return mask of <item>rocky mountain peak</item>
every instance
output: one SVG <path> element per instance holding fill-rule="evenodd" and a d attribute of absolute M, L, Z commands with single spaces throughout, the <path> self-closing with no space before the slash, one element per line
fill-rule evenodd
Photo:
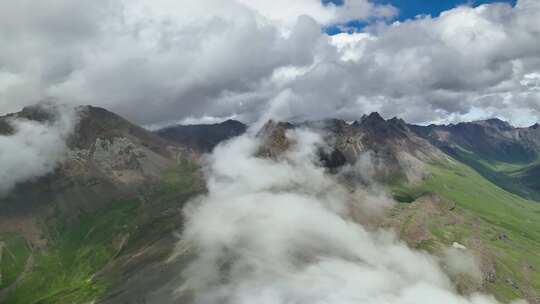
<path fill-rule="evenodd" d="M 396 117 L 386 120 L 379 115 L 376 111 L 366 116 L 365 115 L 358 121 L 352 124 L 352 127 L 363 130 L 366 133 L 371 134 L 371 138 L 377 142 L 383 142 L 388 140 L 395 139 L 410 137 L 412 133 L 409 129 L 408 125 L 403 120 Z"/>
<path fill-rule="evenodd" d="M 476 124 L 484 127 L 488 127 L 497 129 L 501 131 L 508 131 L 513 129 L 512 125 L 509 124 L 509 123 L 498 118 L 494 118 L 490 119 L 473 122 Z"/>
<path fill-rule="evenodd" d="M 355 122 L 356 125 L 366 125 L 373 126 L 381 124 L 385 122 L 385 119 L 377 112 L 373 112 L 368 115 L 363 115 L 359 121 Z"/>
<path fill-rule="evenodd" d="M 387 123 L 397 130 L 399 130 L 404 132 L 408 132 L 410 131 L 405 121 L 402 119 L 395 117 L 393 117 L 393 118 L 387 121 Z"/>
<path fill-rule="evenodd" d="M 410 180 L 422 179 L 422 174 L 418 173 L 422 163 L 439 159 L 443 153 L 437 149 L 411 131 L 403 120 L 396 118 L 385 120 L 376 112 L 365 116 L 360 120 L 350 124 L 340 119 L 331 119 L 316 121 L 309 121 L 295 124 L 289 123 L 270 121 L 266 123 L 258 134 L 264 141 L 258 155 L 275 158 L 288 148 L 291 143 L 287 136 L 287 130 L 299 127 L 309 129 L 321 134 L 325 143 L 319 152 L 321 164 L 332 171 L 347 165 L 354 166 L 361 160 L 370 159 L 374 179 L 384 179 L 390 176 L 400 176 Z M 350 178 L 355 180 L 364 178 L 354 173 Z"/>
<path fill-rule="evenodd" d="M 139 126 L 105 109 L 91 106 L 82 106 L 77 109 L 79 115 L 79 119 L 74 134 L 68 141 L 68 145 L 73 149 L 90 149 L 96 143 L 98 139 L 102 141 L 106 140 L 111 141 L 118 138 L 127 138 L 135 141 L 146 148 L 158 154 L 168 157 L 169 153 L 167 147 L 173 144 Z"/>
<path fill-rule="evenodd" d="M 276 157 L 288 149 L 291 143 L 287 137 L 287 131 L 296 127 L 292 124 L 287 122 L 277 122 L 273 120 L 269 120 L 268 122 L 263 125 L 263 126 L 257 134 L 257 137 L 261 138 L 263 143 L 260 148 L 258 154 L 262 156 L 269 157 Z"/>

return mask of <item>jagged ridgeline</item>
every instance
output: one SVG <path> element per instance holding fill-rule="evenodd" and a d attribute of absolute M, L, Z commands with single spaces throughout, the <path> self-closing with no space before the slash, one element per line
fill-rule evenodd
<path fill-rule="evenodd" d="M 177 303 L 182 270 L 191 258 L 189 248 L 174 260 L 168 260 L 184 227 L 183 207 L 188 200 L 206 192 L 199 161 L 203 153 L 211 152 L 219 143 L 244 133 L 248 126 L 235 121 L 212 125 L 175 126 L 151 133 L 106 110 L 93 107 L 80 107 L 74 128 L 67 138 L 65 156 L 51 172 L 16 185 L 0 202 L 0 303 Z M 311 129 L 323 137 L 316 162 L 327 169 L 327 173 L 353 191 L 356 185 L 377 185 L 399 202 L 387 210 L 379 220 L 367 219 L 369 227 L 394 229 L 411 247 L 441 256 L 454 244 L 478 258 L 481 279 L 458 275 L 451 276 L 461 294 L 478 291 L 491 293 L 504 303 L 520 297 L 537 304 L 540 293 L 540 204 L 535 201 L 540 195 L 536 176 L 540 137 L 537 125 L 530 128 L 514 128 L 503 122 L 494 120 L 445 126 L 413 126 L 397 118 L 386 120 L 374 112 L 351 123 L 336 119 L 304 122 L 269 122 L 256 132 L 261 144 L 257 152 L 258 157 L 277 159 L 294 144 L 288 136 L 289 129 Z M 18 133 L 14 120 L 47 124 L 56 118 L 47 111 L 34 107 L 0 118 L 0 134 L 7 137 Z"/>

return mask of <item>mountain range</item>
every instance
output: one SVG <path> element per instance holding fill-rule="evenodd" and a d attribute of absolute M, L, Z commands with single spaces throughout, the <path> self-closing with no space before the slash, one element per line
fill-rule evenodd
<path fill-rule="evenodd" d="M 79 120 L 67 141 L 66 157 L 51 173 L 18 184 L 5 196 L 0 198 L 0 303 L 164 303 L 191 302 L 177 293 L 182 279 L 177 273 L 190 259 L 189 249 L 178 259 L 171 261 L 170 257 L 185 225 L 183 210 L 187 202 L 207 192 L 203 167 L 205 155 L 232 138 L 251 132 L 261 141 L 257 154 L 261 159 L 279 159 L 293 144 L 288 131 L 308 129 L 320 135 L 325 143 L 319 147 L 317 163 L 352 191 L 359 185 L 380 188 L 398 203 L 384 212 L 380 218 L 359 218 L 373 227 L 393 229 L 410 247 L 442 256 L 449 245 L 456 244 L 465 247 L 479 260 L 481 280 L 460 276 L 452 277 L 460 293 L 489 292 L 503 302 L 523 298 L 532 303 L 540 303 L 540 145 L 540 125 L 517 129 L 503 121 L 495 119 L 446 125 L 413 126 L 398 118 L 384 119 L 377 112 L 366 115 L 353 122 L 334 119 L 299 122 L 268 121 L 257 131 L 242 123 L 231 120 L 215 125 L 178 125 L 151 132 L 101 108 L 86 106 L 78 109 Z M 0 136 L 9 136 L 17 131 L 12 124 L 14 119 L 43 122 L 55 119 L 48 112 L 38 107 L 31 107 L 0 118 Z"/>

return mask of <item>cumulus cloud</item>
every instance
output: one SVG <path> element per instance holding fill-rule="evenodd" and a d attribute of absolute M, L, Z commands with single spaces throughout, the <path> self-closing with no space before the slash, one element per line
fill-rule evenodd
<path fill-rule="evenodd" d="M 387 117 L 397 115 L 411 122 L 442 122 L 498 116 L 520 124 L 534 123 L 540 109 L 540 95 L 536 76 L 540 71 L 540 3 L 535 0 L 518 0 L 515 7 L 499 3 L 474 7 L 462 6 L 445 12 L 435 18 L 424 16 L 403 22 L 387 22 L 397 9 L 362 0 L 346 0 L 342 6 L 311 0 L 286 1 L 208 0 L 159 0 L 153 1 L 99 0 L 81 4 L 66 0 L 22 1 L 0 1 L 0 111 L 13 111 L 46 97 L 54 97 L 65 103 L 98 105 L 106 107 L 142 124 L 154 124 L 191 118 L 216 117 L 236 117 L 247 122 L 254 122 L 270 109 L 282 119 L 313 119 L 331 116 L 352 120 L 367 112 L 378 111 Z M 358 19 L 368 22 L 369 26 L 361 32 L 330 37 L 321 30 L 325 27 Z"/>
<path fill-rule="evenodd" d="M 322 142 L 318 135 L 302 130 L 287 133 L 295 144 L 278 161 L 255 157 L 259 146 L 258 139 L 245 135 L 220 146 L 209 156 L 207 170 L 209 193 L 190 204 L 186 210 L 187 219 L 182 241 L 178 245 L 178 255 L 186 254 L 186 248 L 194 258 L 184 271 L 185 282 L 178 290 L 179 295 L 194 303 L 442 303 L 498 303 L 491 297 L 479 294 L 459 295 L 443 270 L 440 260 L 425 253 L 410 249 L 387 231 L 370 231 L 355 221 L 351 215 L 351 207 L 368 213 L 370 209 L 358 204 L 366 201 L 336 182 L 317 165 L 317 148 Z M 448 264 L 452 271 L 459 271 L 461 264 L 455 261 L 456 254 L 452 251 Z M 379 199 L 373 197 L 366 203 L 377 204 Z"/>
<path fill-rule="evenodd" d="M 264 0 L 239 0 L 239 2 L 254 10 L 270 20 L 276 21 L 287 24 L 293 24 L 299 16 L 308 15 L 315 19 L 320 24 L 325 25 L 340 24 L 363 19 L 382 17 L 392 17 L 397 14 L 397 9 L 389 5 L 376 5 L 366 0 L 345 0 L 341 5 L 337 5 L 332 2 L 325 4 L 319 0 L 299 0 L 292 2 L 285 0 L 270 1 Z"/>
<path fill-rule="evenodd" d="M 69 1 L 51 1 L 50 6 L 44 2 L 39 9 L 26 10 L 25 18 L 2 18 L 0 43 L 5 46 L 0 52 L 0 97 L 5 101 L 0 106 L 0 111 L 16 111 L 23 105 L 30 104 L 44 96 L 54 97 L 68 103 L 104 105 L 142 123 L 157 123 L 164 120 L 176 120 L 191 116 L 203 116 L 210 107 L 218 110 L 208 116 L 222 116 L 241 103 L 235 92 L 255 92 L 253 97 L 262 99 L 264 94 L 253 89 L 276 68 L 289 65 L 298 66 L 311 64 L 317 43 L 321 38 L 319 25 L 310 17 L 301 16 L 296 19 L 287 36 L 283 36 L 280 30 L 255 11 L 235 1 L 225 0 L 178 1 L 119 1 L 99 0 L 87 5 L 76 6 Z M 31 2 L 15 5 L 3 0 L 0 6 L 3 15 L 21 15 L 23 7 L 32 7 Z M 234 95 L 234 99 L 228 102 L 224 98 Z"/>
<path fill-rule="evenodd" d="M 65 106 L 61 106 L 43 105 L 41 112 L 50 113 L 52 120 L 37 121 L 14 117 L 7 118 L 7 122 L 12 130 L 6 135 L 0 135 L 0 197 L 6 195 L 15 185 L 52 172 L 65 155 L 66 147 L 66 140 L 74 128 L 76 115 L 73 108 Z"/>

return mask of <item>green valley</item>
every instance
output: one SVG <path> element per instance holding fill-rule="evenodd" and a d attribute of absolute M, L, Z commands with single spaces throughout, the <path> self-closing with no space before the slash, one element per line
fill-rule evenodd
<path fill-rule="evenodd" d="M 540 224 L 540 204 L 535 201 L 526 200 L 495 185 L 467 166 L 454 161 L 436 163 L 431 165 L 431 176 L 420 185 L 410 186 L 395 186 L 392 191 L 398 199 L 409 198 L 419 199 L 429 193 L 435 193 L 451 204 L 443 207 L 437 215 L 425 218 L 422 224 L 429 228 L 430 236 L 416 244 L 436 253 L 443 246 L 449 246 L 454 242 L 465 244 L 480 258 L 486 272 L 486 289 L 497 296 L 500 300 L 507 301 L 520 298 L 527 294 L 530 300 L 536 299 L 540 286 Z M 411 222 L 421 217 L 412 215 L 409 211 L 410 221 L 403 223 L 402 231 L 406 231 Z M 418 213 L 425 212 L 422 204 L 413 209 Z M 398 208 L 406 211 L 408 202 Z"/>

